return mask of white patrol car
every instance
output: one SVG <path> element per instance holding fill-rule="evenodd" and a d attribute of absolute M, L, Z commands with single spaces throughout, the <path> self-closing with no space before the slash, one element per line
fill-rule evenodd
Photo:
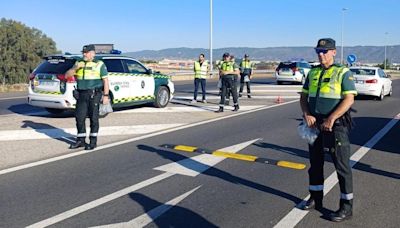
<path fill-rule="evenodd" d="M 119 107 L 130 106 L 147 103 L 153 103 L 155 107 L 161 108 L 166 107 L 173 96 L 174 90 L 174 85 L 168 75 L 161 74 L 145 67 L 142 63 L 132 58 L 124 56 L 112 54 L 98 54 L 95 58 L 103 61 L 107 67 L 110 91 L 110 97 L 113 107 Z M 54 55 L 46 57 L 32 73 L 29 79 L 29 88 L 28 103 L 33 106 L 43 107 L 51 113 L 55 114 L 60 113 L 66 110 L 75 108 L 76 101 L 73 97 L 73 91 L 76 87 L 76 79 L 72 78 L 66 79 L 65 72 L 73 66 L 75 62 L 81 55 L 67 55 Z"/>

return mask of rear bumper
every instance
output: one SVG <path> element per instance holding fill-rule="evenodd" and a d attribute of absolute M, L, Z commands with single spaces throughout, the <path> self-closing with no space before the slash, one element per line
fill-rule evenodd
<path fill-rule="evenodd" d="M 375 96 L 380 96 L 381 90 L 381 86 L 367 86 L 357 85 L 356 83 L 356 88 L 358 95 L 362 95 Z"/>
<path fill-rule="evenodd" d="M 46 108 L 63 109 L 74 109 L 76 105 L 76 100 L 73 98 L 72 93 L 72 88 L 67 88 L 66 92 L 63 94 L 48 94 L 36 93 L 32 91 L 31 87 L 29 87 L 28 99 L 28 103 L 33 106 Z"/>

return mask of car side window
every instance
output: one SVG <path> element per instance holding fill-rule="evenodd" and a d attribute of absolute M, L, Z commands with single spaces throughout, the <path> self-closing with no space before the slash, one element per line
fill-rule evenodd
<path fill-rule="evenodd" d="M 102 61 L 104 62 L 107 68 L 107 71 L 110 72 L 124 73 L 125 72 L 121 61 L 120 59 L 103 59 Z"/>
<path fill-rule="evenodd" d="M 386 75 L 383 70 L 379 69 L 378 71 L 379 77 L 384 78 L 386 78 Z"/>
<path fill-rule="evenodd" d="M 147 73 L 147 72 L 146 68 L 141 65 L 141 64 L 136 61 L 132 60 L 124 60 L 125 62 L 129 73 L 139 74 L 143 74 Z"/>

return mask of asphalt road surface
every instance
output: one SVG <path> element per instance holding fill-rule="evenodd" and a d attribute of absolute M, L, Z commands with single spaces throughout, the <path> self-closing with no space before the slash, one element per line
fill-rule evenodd
<path fill-rule="evenodd" d="M 230 111 L 231 107 L 221 114 L 216 114 L 218 100 L 214 82 L 209 83 L 210 92 L 207 104 L 190 104 L 192 82 L 178 82 L 175 98 L 167 109 L 161 110 L 147 106 L 130 109 L 118 110 L 101 121 L 99 147 L 92 151 L 68 150 L 68 144 L 73 138 L 74 119 L 72 113 L 56 116 L 47 113 L 42 109 L 28 106 L 25 98 L 0 98 L 2 160 L 0 174 L 0 227 L 168 227 L 384 227 L 397 227 L 400 222 L 399 210 L 400 170 L 399 144 L 400 126 L 399 120 L 400 80 L 394 80 L 393 96 L 378 102 L 368 97 L 361 97 L 356 100 L 353 116 L 356 125 L 351 134 L 351 142 L 354 185 L 354 218 L 339 224 L 328 221 L 325 215 L 337 209 L 340 194 L 333 165 L 327 154 L 325 165 L 325 185 L 324 212 L 305 212 L 296 208 L 308 197 L 308 158 L 307 145 L 297 134 L 297 126 L 302 119 L 297 96 L 301 86 L 276 86 L 271 79 L 259 79 L 253 83 L 253 99 L 244 98 L 240 100 L 241 110 L 237 113 Z M 198 152 L 187 152 L 161 147 L 165 144 L 192 146 L 180 148 L 188 150 L 193 147 L 250 155 L 263 159 L 282 160 L 305 164 L 307 168 L 299 170 L 282 167 L 276 165 L 215 156 Z M 275 103 L 278 96 L 282 98 L 283 103 Z"/>

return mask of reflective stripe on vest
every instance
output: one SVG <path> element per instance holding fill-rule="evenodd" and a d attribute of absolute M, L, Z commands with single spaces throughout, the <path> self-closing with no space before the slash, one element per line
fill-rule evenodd
<path fill-rule="evenodd" d="M 221 65 L 221 70 L 226 71 L 232 71 L 233 73 L 234 69 L 234 63 L 229 61 L 224 61 Z"/>
<path fill-rule="evenodd" d="M 326 70 L 320 67 L 315 68 L 310 71 L 308 75 L 309 79 L 309 92 L 308 90 L 309 97 L 317 97 L 335 99 L 343 99 L 343 95 L 341 93 L 341 86 L 344 74 L 350 70 L 343 66 L 333 66 Z M 319 75 L 324 74 L 321 76 Z M 319 86 L 320 83 L 320 88 Z"/>
<path fill-rule="evenodd" d="M 102 61 L 90 62 L 79 61 L 85 63 L 85 67 L 81 68 L 78 70 L 77 71 L 75 75 L 76 75 L 78 80 L 96 80 L 101 79 L 100 72 L 101 74 L 101 67 L 103 63 Z"/>
<path fill-rule="evenodd" d="M 194 65 L 195 77 L 196 78 L 206 78 L 208 67 L 208 62 L 205 60 L 202 64 L 201 66 L 199 61 L 195 61 Z"/>
<path fill-rule="evenodd" d="M 249 59 L 248 61 L 244 60 L 243 60 L 241 63 L 240 67 L 244 69 L 251 69 L 252 67 L 251 61 Z"/>

